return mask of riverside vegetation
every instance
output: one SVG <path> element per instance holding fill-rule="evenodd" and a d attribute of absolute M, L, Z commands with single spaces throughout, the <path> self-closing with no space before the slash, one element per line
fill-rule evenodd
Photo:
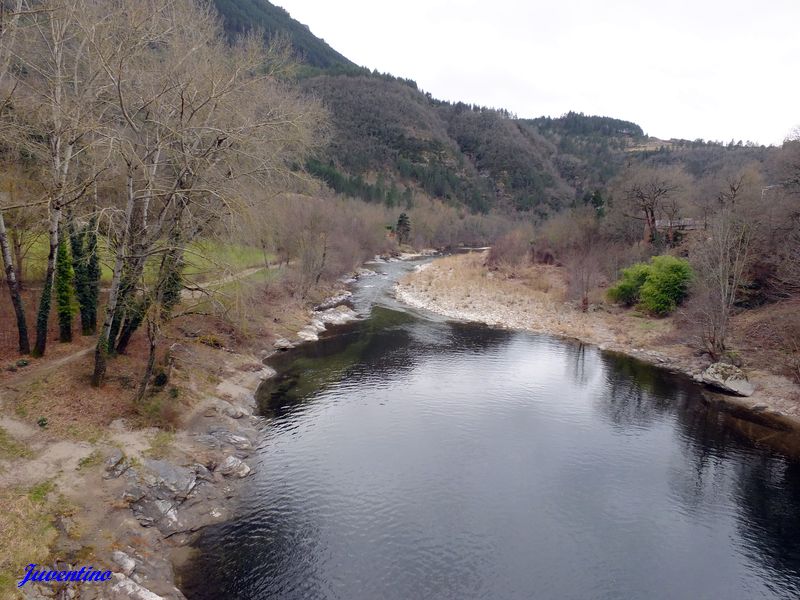
<path fill-rule="evenodd" d="M 669 346 L 663 362 L 729 361 L 749 370 L 776 410 L 793 416 L 800 373 L 800 170 L 800 141 L 793 135 L 781 146 L 649 138 L 634 122 L 570 113 L 559 118 L 523 119 L 502 109 L 438 101 L 412 81 L 359 68 L 268 2 L 218 0 L 213 7 L 188 0 L 149 0 L 134 5 L 93 0 L 13 0 L 0 15 L 0 247 L 4 272 L 0 310 L 0 500 L 11 509 L 0 515 L 0 594 L 14 597 L 14 581 L 27 564 L 109 566 L 113 551 L 126 579 L 112 581 L 120 595 L 142 587 L 165 597 L 181 597 L 172 584 L 170 555 L 199 525 L 224 519 L 256 424 L 249 392 L 266 372 L 260 362 L 278 337 L 292 340 L 314 318 L 308 310 L 342 291 L 341 280 L 371 257 L 419 248 L 493 245 L 487 257 L 459 257 L 436 263 L 406 287 L 407 298 L 452 314 L 589 339 L 623 349 Z M 653 282 L 666 277 L 677 285 L 666 297 Z M 171 518 L 204 503 L 189 523 Z M 634 306 L 626 311 L 612 305 L 611 298 Z"/>

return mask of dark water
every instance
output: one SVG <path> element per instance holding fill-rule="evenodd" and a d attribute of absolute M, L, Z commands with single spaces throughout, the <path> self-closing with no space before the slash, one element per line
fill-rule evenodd
<path fill-rule="evenodd" d="M 688 382 L 632 360 L 550 338 L 457 324 L 400 311 L 384 294 L 395 272 L 406 265 L 388 265 L 389 277 L 364 280 L 355 305 L 372 315 L 354 328 L 282 358 L 280 378 L 258 393 L 266 415 L 270 415 L 237 520 L 205 531 L 198 544 L 201 554 L 184 574 L 184 589 L 190 599 L 242 598 L 421 599 L 736 599 L 800 597 L 800 462 L 791 458 L 797 436 L 748 422 L 704 402 L 699 389 Z"/>

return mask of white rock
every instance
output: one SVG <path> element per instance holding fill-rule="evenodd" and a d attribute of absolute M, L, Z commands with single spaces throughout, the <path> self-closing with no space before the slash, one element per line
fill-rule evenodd
<path fill-rule="evenodd" d="M 226 402 L 222 402 L 218 407 L 218 412 L 224 415 L 234 419 L 238 419 L 251 414 L 241 407 Z"/>
<path fill-rule="evenodd" d="M 111 558 L 122 570 L 122 571 L 126 576 L 130 576 L 137 566 L 135 560 L 125 553 L 119 550 L 112 552 Z"/>
<path fill-rule="evenodd" d="M 217 470 L 225 476 L 235 476 L 241 478 L 246 477 L 251 471 L 250 467 L 237 457 L 233 456 L 228 456 L 219 466 Z"/>
<path fill-rule="evenodd" d="M 120 573 L 113 573 L 114 584 L 111 589 L 112 595 L 111 600 L 122 600 L 126 599 L 135 600 L 164 600 L 162 596 L 157 595 L 134 581 L 125 575 Z"/>
<path fill-rule="evenodd" d="M 752 383 L 748 381 L 746 375 L 738 368 L 732 365 L 724 363 L 714 363 L 706 369 L 702 376 L 703 382 L 710 386 L 714 387 L 732 394 L 743 396 L 750 396 L 755 392 L 755 387 Z"/>
<path fill-rule="evenodd" d="M 273 342 L 273 347 L 280 350 L 284 350 L 293 348 L 294 344 L 289 340 L 283 337 L 276 339 L 274 343 Z"/>
<path fill-rule="evenodd" d="M 319 340 L 318 333 L 314 328 L 310 327 L 306 327 L 297 333 L 297 337 L 302 340 L 308 342 L 313 342 Z"/>

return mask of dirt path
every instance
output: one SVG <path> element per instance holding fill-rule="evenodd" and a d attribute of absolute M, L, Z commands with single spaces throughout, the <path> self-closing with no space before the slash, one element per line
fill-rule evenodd
<path fill-rule="evenodd" d="M 256 273 L 267 270 L 265 266 L 249 268 L 219 279 L 204 283 L 200 283 L 189 289 L 182 290 L 182 296 L 183 300 L 200 298 L 210 290 L 248 277 Z"/>

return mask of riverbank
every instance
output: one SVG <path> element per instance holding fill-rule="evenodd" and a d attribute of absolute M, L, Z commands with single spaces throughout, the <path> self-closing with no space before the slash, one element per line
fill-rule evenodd
<path fill-rule="evenodd" d="M 621 353 L 698 380 L 711 361 L 692 348 L 688 335 L 677 327 L 674 318 L 655 319 L 637 312 L 597 302 L 585 313 L 566 301 L 566 280 L 562 268 L 549 265 L 535 265 L 514 269 L 489 270 L 485 265 L 485 252 L 439 258 L 419 268 L 399 281 L 395 289 L 397 299 L 413 307 L 426 310 L 455 319 L 573 339 L 597 346 L 603 350 Z M 728 403 L 780 422 L 784 425 L 800 429 L 800 387 L 785 377 L 762 368 L 751 367 L 745 362 L 744 367 L 749 379 L 756 385 L 756 392 L 748 398 L 733 397 L 708 391 L 709 401 Z"/>
<path fill-rule="evenodd" d="M 156 599 L 184 599 L 175 581 L 175 568 L 189 557 L 188 545 L 199 528 L 228 520 L 236 506 L 238 489 L 252 472 L 248 464 L 264 422 L 258 415 L 254 393 L 261 382 L 275 373 L 262 361 L 281 348 L 315 339 L 327 327 L 356 319 L 355 313 L 339 303 L 348 295 L 342 283 L 299 302 L 280 301 L 250 316 L 248 337 L 222 319 L 195 316 L 176 320 L 166 333 L 169 349 L 168 381 L 141 406 L 131 400 L 146 353 L 142 340 L 133 343 L 127 355 L 114 358 L 106 386 L 100 390 L 88 387 L 93 339 L 82 338 L 69 348 L 56 346 L 48 358 L 15 363 L 0 374 L 0 500 L 8 509 L 0 518 L 0 598 Z M 47 570 L 79 570 L 83 565 L 114 573 L 107 583 L 30 582 L 20 589 L 15 586 L 32 562 Z"/>

